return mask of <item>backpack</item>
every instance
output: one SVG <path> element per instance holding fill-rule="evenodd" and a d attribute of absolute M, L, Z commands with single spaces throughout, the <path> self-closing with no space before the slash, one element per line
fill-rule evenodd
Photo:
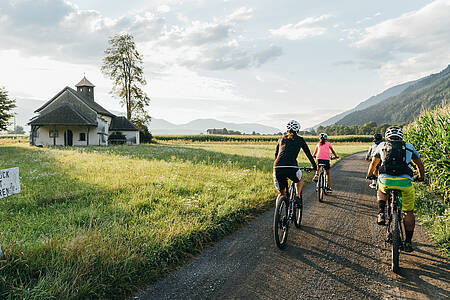
<path fill-rule="evenodd" d="M 383 149 L 382 150 L 385 154 L 385 159 L 382 163 L 380 167 L 380 173 L 396 176 L 406 175 L 413 176 L 413 172 L 406 162 L 406 151 L 411 151 L 406 148 L 406 143 L 403 141 L 395 141 L 386 141 Z"/>

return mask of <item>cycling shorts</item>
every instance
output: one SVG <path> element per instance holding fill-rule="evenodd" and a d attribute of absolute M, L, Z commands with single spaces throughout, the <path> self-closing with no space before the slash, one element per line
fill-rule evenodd
<path fill-rule="evenodd" d="M 318 166 L 319 164 L 323 164 L 325 165 L 324 168 L 325 170 L 329 170 L 330 168 L 330 160 L 326 160 L 318 159 L 317 162 Z"/>
<path fill-rule="evenodd" d="M 378 190 L 385 194 L 388 194 L 390 189 L 396 189 L 401 191 L 402 195 L 402 211 L 414 211 L 415 193 L 414 187 L 410 179 L 399 177 L 378 177 Z"/>
<path fill-rule="evenodd" d="M 276 188 L 280 191 L 287 190 L 288 186 L 288 182 L 287 180 L 288 178 L 292 180 L 292 181 L 296 183 L 300 181 L 302 177 L 302 173 L 300 169 L 289 167 L 285 167 L 287 168 L 274 168 L 273 176 L 273 180 Z"/>

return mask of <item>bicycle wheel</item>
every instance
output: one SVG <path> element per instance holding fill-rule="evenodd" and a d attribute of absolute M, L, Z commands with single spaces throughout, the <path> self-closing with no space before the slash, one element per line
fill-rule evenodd
<path fill-rule="evenodd" d="M 322 202 L 323 200 L 324 195 L 325 191 L 325 177 L 323 172 L 321 172 L 319 176 L 319 181 L 318 194 L 318 198 L 319 202 Z"/>
<path fill-rule="evenodd" d="M 289 219 L 288 212 L 288 201 L 287 197 L 283 196 L 278 198 L 277 197 L 277 201 L 274 214 L 274 221 L 273 226 L 275 243 L 280 249 L 284 249 L 286 247 L 288 234 L 289 225 L 288 223 Z"/>
<path fill-rule="evenodd" d="M 400 234 L 399 221 L 399 217 L 397 212 L 394 212 L 393 216 L 393 220 L 392 243 L 392 263 L 391 268 L 394 273 L 398 273 L 399 267 L 399 253 L 401 242 Z"/>
<path fill-rule="evenodd" d="M 300 228 L 301 226 L 302 217 L 303 205 L 303 200 L 301 195 L 300 198 L 300 205 L 296 203 L 294 205 L 294 214 L 293 218 L 294 220 L 294 224 L 296 228 Z"/>

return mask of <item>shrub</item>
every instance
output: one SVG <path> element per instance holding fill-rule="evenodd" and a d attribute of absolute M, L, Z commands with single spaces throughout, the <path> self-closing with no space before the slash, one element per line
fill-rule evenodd
<path fill-rule="evenodd" d="M 108 138 L 108 144 L 125 144 L 127 141 L 126 137 L 120 132 L 115 132 L 111 134 L 110 134 Z"/>

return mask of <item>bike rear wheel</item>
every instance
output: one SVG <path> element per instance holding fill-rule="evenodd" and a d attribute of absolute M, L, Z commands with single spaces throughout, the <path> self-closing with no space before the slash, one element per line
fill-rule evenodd
<path fill-rule="evenodd" d="M 394 273 L 398 273 L 399 267 L 399 252 L 401 244 L 400 230 L 399 225 L 399 217 L 398 215 L 395 211 L 393 215 L 393 219 L 392 244 L 392 261 L 391 268 Z"/>
<path fill-rule="evenodd" d="M 323 172 L 321 172 L 319 176 L 318 183 L 318 194 L 317 192 L 319 202 L 322 202 L 323 200 L 324 195 L 325 191 L 325 177 Z"/>
<path fill-rule="evenodd" d="M 289 225 L 288 205 L 288 201 L 287 197 L 283 196 L 277 198 L 276 207 L 275 207 L 273 227 L 274 233 L 274 239 L 276 244 L 280 249 L 284 249 L 286 247 L 288 235 Z"/>
<path fill-rule="evenodd" d="M 294 205 L 294 224 L 296 228 L 300 228 L 301 226 L 302 217 L 303 205 L 303 200 L 301 195 L 300 200 L 300 205 L 296 203 Z"/>

